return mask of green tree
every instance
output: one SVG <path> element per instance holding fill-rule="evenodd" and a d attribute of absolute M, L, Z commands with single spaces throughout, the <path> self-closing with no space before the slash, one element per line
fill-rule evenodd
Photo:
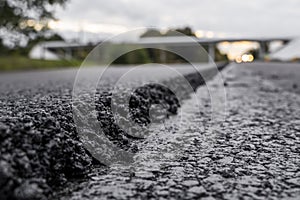
<path fill-rule="evenodd" d="M 184 35 L 189 36 L 195 36 L 195 34 L 193 30 L 189 27 L 183 27 L 185 28 L 168 29 L 164 34 L 159 31 L 159 30 L 152 28 L 149 29 L 140 36 L 141 38 L 150 37 L 154 37 L 171 36 L 180 36 Z"/>
<path fill-rule="evenodd" d="M 140 36 L 141 38 L 150 37 L 161 37 L 162 35 L 160 31 L 156 29 L 152 28 L 149 29 L 144 33 Z"/>
<path fill-rule="evenodd" d="M 186 27 L 184 28 L 180 28 L 172 29 L 168 30 L 165 34 L 165 36 L 182 36 L 182 34 L 186 35 L 187 36 L 195 36 L 195 33 L 193 31 L 190 27 Z"/>
<path fill-rule="evenodd" d="M 0 0 L 0 40 L 5 44 L 11 46 L 20 45 L 29 39 L 33 39 L 37 36 L 43 35 L 48 29 L 48 24 L 49 20 L 54 19 L 53 13 L 55 5 L 63 5 L 69 0 Z"/>

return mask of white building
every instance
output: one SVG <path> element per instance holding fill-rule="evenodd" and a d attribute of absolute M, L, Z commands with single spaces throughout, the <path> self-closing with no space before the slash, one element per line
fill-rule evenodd
<path fill-rule="evenodd" d="M 69 43 L 62 41 L 50 41 L 46 42 L 41 42 L 34 46 L 29 53 L 29 57 L 32 59 L 37 59 L 54 60 L 67 59 L 71 59 L 72 57 L 72 49 L 77 48 L 83 46 L 82 44 L 73 43 Z"/>

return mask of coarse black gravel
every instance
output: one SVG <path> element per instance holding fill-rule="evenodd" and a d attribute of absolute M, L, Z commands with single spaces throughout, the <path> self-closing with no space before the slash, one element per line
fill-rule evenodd
<path fill-rule="evenodd" d="M 85 178 L 93 168 L 102 164 L 93 158 L 80 142 L 73 119 L 71 98 L 73 82 L 76 74 L 76 70 L 63 70 L 59 71 L 31 72 L 26 73 L 0 74 L 0 106 L 0 199 L 45 199 L 52 198 L 53 191 L 64 186 L 69 180 Z M 176 114 L 181 100 L 176 98 L 167 88 L 151 84 L 138 88 L 130 103 L 133 118 L 138 123 L 146 124 L 150 122 L 147 113 L 150 104 L 164 102 L 170 115 Z M 123 148 L 129 148 L 130 141 L 135 139 L 127 136 L 114 123 L 110 110 L 109 100 L 111 95 L 110 91 L 111 87 L 109 81 L 106 88 L 100 88 L 96 102 L 99 113 L 98 119 L 109 138 Z M 204 82 L 200 74 L 194 73 L 185 73 L 185 77 L 195 89 Z M 123 70 L 116 70 L 111 73 L 111 79 L 113 80 L 119 77 L 118 72 Z M 210 70 L 204 70 L 204 74 L 208 77 L 212 77 Z M 170 80 L 166 75 L 165 81 L 173 81 L 174 77 Z"/>
<path fill-rule="evenodd" d="M 134 138 L 119 129 L 112 118 L 109 103 L 111 87 L 126 69 L 122 68 L 111 72 L 107 78 L 107 86 L 99 89 L 96 100 L 99 113 L 98 118 L 103 127 L 108 127 L 107 136 L 123 149 L 136 152 L 135 161 L 131 166 L 117 165 L 105 166 L 93 158 L 80 142 L 73 121 L 71 98 L 72 88 L 76 71 L 69 70 L 7 74 L 0 74 L 1 107 L 0 130 L 0 199 L 161 199 L 282 199 L 295 200 L 300 198 L 300 129 L 299 64 L 275 63 L 262 63 L 257 62 L 249 64 L 232 64 L 222 72 L 227 96 L 225 121 L 210 118 L 211 110 L 211 101 L 209 91 L 203 86 L 196 91 L 196 97 L 179 99 L 168 89 L 156 84 L 143 84 L 130 78 L 128 84 L 121 85 L 120 90 L 126 90 L 131 83 L 140 85 L 133 95 L 131 102 L 131 116 L 136 123 L 149 124 L 148 110 L 151 103 L 163 104 L 167 108 L 169 117 L 162 128 L 154 127 L 151 134 L 145 139 Z M 176 77 L 171 77 L 154 69 L 149 68 L 153 76 L 168 83 L 177 82 Z M 198 75 L 185 71 L 185 75 L 195 89 L 203 81 Z M 215 79 L 208 83 L 216 91 L 222 90 L 218 84 L 219 80 Z M 210 77 L 209 69 L 201 74 Z M 147 79 L 141 76 L 142 80 L 147 83 Z M 200 100 L 200 104 L 196 104 L 196 99 Z M 107 114 L 101 115 L 102 110 Z"/>
<path fill-rule="evenodd" d="M 300 193 L 300 95 L 293 90 L 288 90 L 280 83 L 287 81 L 297 83 L 299 79 L 295 78 L 287 78 L 286 74 L 300 69 L 300 65 L 292 67 L 288 64 L 281 63 L 281 69 L 278 65 L 273 68 L 272 63 L 253 63 L 251 64 L 230 65 L 222 72 L 227 95 L 225 121 L 220 118 L 210 119 L 211 112 L 209 91 L 204 87 L 200 87 L 192 98 L 183 102 L 181 107 L 182 113 L 167 120 L 164 127 L 160 129 L 153 128 L 152 133 L 145 141 L 137 143 L 142 149 L 136 153 L 135 162 L 131 166 L 113 165 L 108 168 L 100 167 L 92 170 L 87 179 L 68 186 L 66 190 L 56 196 L 57 198 L 78 200 L 85 199 L 203 199 L 207 200 L 222 199 L 283 199 L 294 200 L 299 199 Z M 218 84 L 220 80 L 217 78 L 208 83 L 217 92 L 224 89 Z M 269 78 L 268 74 L 276 72 L 277 79 Z M 196 104 L 198 98 L 202 104 Z"/>

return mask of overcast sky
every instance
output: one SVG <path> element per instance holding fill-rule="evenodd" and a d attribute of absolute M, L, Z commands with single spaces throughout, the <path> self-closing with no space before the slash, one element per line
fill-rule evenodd
<path fill-rule="evenodd" d="M 56 17 L 61 20 L 60 26 L 53 26 L 61 31 L 66 32 L 84 30 L 86 36 L 88 31 L 99 36 L 108 36 L 139 27 L 153 26 L 162 28 L 190 26 L 195 30 L 204 31 L 213 31 L 215 36 L 300 36 L 300 0 L 205 0 L 107 0 L 70 0 L 65 9 L 57 9 Z"/>

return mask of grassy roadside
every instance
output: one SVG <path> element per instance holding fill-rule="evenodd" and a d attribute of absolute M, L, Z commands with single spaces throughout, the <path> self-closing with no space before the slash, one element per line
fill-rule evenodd
<path fill-rule="evenodd" d="M 80 66 L 81 62 L 82 61 L 74 60 L 43 60 L 31 59 L 24 56 L 0 56 L 0 72 L 9 71 L 31 70 L 40 69 L 50 69 L 72 67 L 76 67 Z"/>

